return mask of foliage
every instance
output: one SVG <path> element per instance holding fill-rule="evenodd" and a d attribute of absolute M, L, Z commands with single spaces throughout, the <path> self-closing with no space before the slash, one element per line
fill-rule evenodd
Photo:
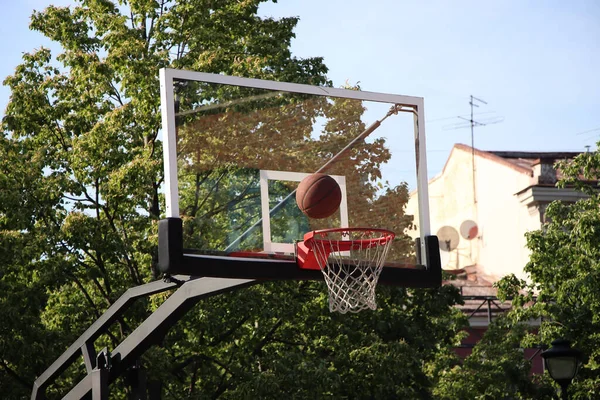
<path fill-rule="evenodd" d="M 280 398 L 283 393 L 298 398 L 431 398 L 431 389 L 435 382 L 424 366 L 436 362 L 441 350 L 455 344 L 456 334 L 464 322 L 459 310 L 443 307 L 459 301 L 456 291 L 451 286 L 437 290 L 411 290 L 381 287 L 378 298 L 379 307 L 376 311 L 357 314 L 330 314 L 327 310 L 327 298 L 322 284 L 313 282 L 291 283 L 276 282 L 252 287 L 225 297 L 210 298 L 204 301 L 199 313 L 190 313 L 182 323 L 185 329 L 171 332 L 166 341 L 173 344 L 166 355 L 176 361 L 170 372 L 181 379 L 181 383 L 168 378 L 169 391 L 196 398 Z M 185 335 L 187 329 L 195 331 L 194 335 Z"/>
<path fill-rule="evenodd" d="M 524 348 L 542 345 L 549 347 L 553 339 L 564 338 L 570 340 L 573 346 L 581 350 L 584 355 L 582 367 L 569 390 L 571 398 L 580 399 L 597 398 L 600 379 L 598 364 L 600 357 L 599 316 L 600 299 L 599 282 L 600 272 L 600 200 L 596 183 L 599 179 L 600 155 L 597 151 L 592 153 L 584 153 L 571 160 L 558 163 L 557 167 L 563 176 L 557 187 L 579 191 L 581 199 L 573 203 L 553 202 L 544 209 L 545 223 L 541 229 L 527 234 L 527 245 L 531 252 L 530 259 L 524 270 L 531 276 L 529 281 L 522 281 L 511 275 L 498 282 L 499 296 L 504 299 L 512 299 L 513 309 L 502 321 L 507 337 L 495 339 L 477 346 L 478 353 L 481 346 L 493 349 L 498 355 L 510 353 L 509 348 L 501 348 L 509 343 Z M 496 363 L 496 384 L 491 378 L 489 390 L 502 390 L 501 381 L 511 377 L 510 371 Z M 523 325 L 533 321 L 541 321 L 538 330 L 522 335 Z M 526 370 L 517 371 L 513 369 L 517 373 L 512 379 L 518 383 L 527 378 Z M 545 373 L 540 390 L 553 382 Z M 479 370 L 484 369 L 485 363 L 481 360 L 473 366 Z M 526 390 L 519 395 L 531 397 Z M 516 366 L 515 359 L 510 365 Z"/>
<path fill-rule="evenodd" d="M 439 378 L 434 394 L 440 398 L 533 398 L 555 398 L 556 385 L 547 373 L 542 376 L 531 376 L 529 364 L 519 349 L 549 346 L 554 339 L 565 338 L 583 352 L 583 365 L 569 389 L 570 398 L 579 399 L 597 398 L 600 379 L 598 364 L 600 353 L 599 347 L 600 267 L 600 199 L 597 183 L 600 179 L 600 152 L 584 153 L 571 160 L 560 162 L 556 166 L 562 178 L 557 185 L 560 189 L 573 190 L 579 193 L 580 200 L 573 202 L 554 202 L 541 208 L 545 221 L 541 229 L 527 234 L 527 245 L 530 251 L 530 259 L 524 270 L 530 275 L 526 282 L 510 274 L 495 284 L 501 301 L 511 300 L 512 310 L 494 322 L 474 348 L 472 353 L 461 364 L 454 364 L 451 358 L 445 365 L 440 362 L 434 372 Z"/>
<path fill-rule="evenodd" d="M 158 68 L 169 66 L 209 72 L 323 85 L 327 85 L 326 68 L 321 58 L 297 59 L 288 50 L 297 18 L 266 19 L 256 15 L 260 1 L 148 0 L 122 1 L 82 0 L 72 7 L 49 7 L 32 15 L 31 26 L 59 44 L 63 51 L 55 57 L 45 48 L 23 55 L 23 63 L 4 82 L 13 91 L 3 119 L 3 136 L 0 142 L 0 318 L 11 323 L 0 326 L 0 388 L 4 398 L 24 398 L 31 392 L 33 380 L 128 288 L 155 279 L 157 220 L 161 217 L 162 149 L 158 136 L 160 126 Z M 425 290 L 383 289 L 378 312 L 334 317 L 326 312 L 323 286 L 315 283 L 268 283 L 204 301 L 195 313 L 190 313 L 145 360 L 153 381 L 161 380 L 168 397 L 280 397 L 281 392 L 297 393 L 297 397 L 429 397 L 434 381 L 424 366 L 435 364 L 437 355 L 448 351 L 464 321 L 451 306 L 459 300 L 454 289 Z M 154 297 L 117 322 L 108 335 L 99 339 L 95 346 L 113 348 L 161 301 Z M 384 142 L 359 147 L 362 157 L 356 167 L 375 171 L 386 158 Z M 82 369 L 77 365 L 47 391 L 50 398 L 57 397 L 76 382 Z M 351 133 L 363 129 L 360 109 L 355 109 Z M 326 127 L 327 140 L 336 141 L 342 130 L 332 125 Z M 387 190 L 391 196 L 406 201 L 406 186 Z M 126 381 L 110 394 L 118 399 L 126 394 Z M 410 224 L 410 217 L 402 215 L 395 222 L 400 229 Z M 332 115 L 350 109 L 339 102 L 332 105 Z M 369 201 L 391 201 L 391 197 L 371 195 Z M 365 185 L 373 194 L 377 187 Z"/>
<path fill-rule="evenodd" d="M 599 211 L 600 199 L 595 182 L 599 180 L 600 155 L 597 151 L 592 153 L 583 153 L 570 162 L 564 162 L 558 165 L 565 177 L 559 185 L 563 188 L 574 187 L 589 196 L 574 203 L 554 203 L 548 206 L 546 213 L 547 223 L 542 231 L 534 232 L 528 236 L 528 245 L 532 252 L 531 260 L 527 267 L 527 271 L 531 276 L 538 293 L 538 303 L 535 309 L 543 319 L 539 332 L 540 341 L 547 344 L 557 338 L 565 338 L 571 340 L 573 345 L 584 353 L 584 363 L 571 390 L 573 398 L 584 398 L 597 397 L 600 380 L 598 365 L 600 359 L 599 336 L 600 322 L 598 315 L 600 308 L 600 293 L 598 289 L 600 281 L 600 215 Z"/>
<path fill-rule="evenodd" d="M 33 379 L 37 371 L 44 369 L 48 358 L 38 356 L 51 352 L 52 347 L 58 338 L 56 333 L 46 330 L 41 320 L 41 313 L 46 301 L 46 288 L 53 284 L 53 275 L 50 271 L 58 267 L 59 262 L 45 257 L 45 229 L 34 221 L 30 216 L 36 212 L 51 218 L 55 201 L 52 201 L 53 194 L 44 183 L 39 165 L 40 152 L 34 156 L 30 163 L 23 163 L 20 159 L 21 149 L 27 146 L 21 143 L 12 143 L 3 136 L 0 140 L 0 235 L 0 318 L 4 323 L 0 324 L 0 389 L 4 398 L 20 398 L 22 394 L 30 390 Z"/>
<path fill-rule="evenodd" d="M 443 399 L 535 399 L 552 399 L 553 393 L 547 379 L 543 380 L 538 376 L 530 376 L 531 363 L 523 354 L 522 345 L 532 333 L 526 324 L 513 324 L 507 317 L 501 316 L 493 321 L 481 340 L 477 343 L 472 352 L 460 365 L 456 365 L 440 372 L 440 378 L 434 392 L 438 398 Z"/>

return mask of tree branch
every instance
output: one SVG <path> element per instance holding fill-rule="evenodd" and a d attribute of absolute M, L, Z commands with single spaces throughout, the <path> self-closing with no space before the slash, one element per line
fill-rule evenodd
<path fill-rule="evenodd" d="M 8 375 L 14 378 L 18 383 L 27 388 L 31 388 L 32 383 L 26 380 L 16 373 L 13 369 L 9 367 L 8 363 L 4 360 L 2 359 L 0 363 L 0 366 L 6 371 Z"/>
<path fill-rule="evenodd" d="M 195 383 L 199 367 L 198 369 L 197 363 L 196 362 L 194 365 L 194 368 L 191 379 L 190 380 L 190 384 L 188 390 L 188 396 L 192 396 L 195 390 Z"/>
<path fill-rule="evenodd" d="M 207 345 L 212 346 L 214 346 L 221 343 L 223 341 L 232 334 L 246 322 L 247 322 L 250 317 L 249 316 L 245 316 L 237 323 L 231 328 L 212 341 Z"/>
<path fill-rule="evenodd" d="M 228 375 L 234 375 L 233 374 L 224 363 L 212 357 L 205 354 L 193 354 L 177 365 L 172 369 L 172 373 L 176 373 L 192 363 L 198 363 L 198 361 L 209 361 L 213 363 L 223 369 Z"/>
<path fill-rule="evenodd" d="M 107 205 L 103 205 L 102 207 L 108 221 L 112 229 L 117 236 L 121 238 L 121 242 L 125 247 L 122 255 L 125 260 L 125 265 L 127 266 L 132 282 L 139 284 L 141 284 L 141 278 L 138 272 L 130 258 L 128 254 L 127 244 L 124 242 L 118 229 L 115 223 L 114 218 L 111 213 Z"/>
<path fill-rule="evenodd" d="M 80 281 L 74 273 L 69 273 L 75 283 L 80 290 L 91 307 L 96 317 L 96 319 L 100 317 L 101 315 L 100 311 L 99 310 L 88 292 Z"/>
<path fill-rule="evenodd" d="M 271 340 L 273 335 L 279 327 L 283 324 L 283 320 L 279 319 L 264 337 L 258 344 L 255 348 L 252 353 L 255 357 L 261 353 L 263 347 Z"/>
<path fill-rule="evenodd" d="M 124 103 L 120 94 L 114 83 L 115 82 L 110 81 L 108 85 L 112 88 L 113 92 L 111 95 L 108 95 L 117 101 L 121 107 L 125 106 L 125 103 Z"/>

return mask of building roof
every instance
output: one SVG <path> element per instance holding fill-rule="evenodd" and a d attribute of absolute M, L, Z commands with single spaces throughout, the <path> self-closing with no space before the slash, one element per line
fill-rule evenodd
<path fill-rule="evenodd" d="M 478 156 L 504 165 L 526 174 L 533 175 L 533 167 L 538 164 L 542 163 L 547 164 L 554 164 L 556 161 L 572 159 L 582 152 L 539 152 L 517 151 L 489 151 L 474 149 L 470 146 L 458 143 L 454 145 L 453 150 L 456 149 L 472 153 Z"/>
<path fill-rule="evenodd" d="M 450 155 L 446 161 L 441 173 L 430 179 L 428 183 L 432 183 L 443 176 L 454 151 L 461 151 L 471 153 L 481 158 L 487 159 L 526 175 L 534 177 L 535 173 L 534 169 L 536 165 L 543 164 L 553 166 L 558 161 L 571 160 L 583 152 L 539 152 L 517 151 L 489 151 L 476 149 L 464 144 L 458 143 L 454 145 Z M 562 170 L 553 168 L 554 179 L 550 182 L 539 181 L 537 184 L 549 183 L 554 187 L 556 180 L 562 179 Z M 582 175 L 579 179 L 585 180 Z"/>
<path fill-rule="evenodd" d="M 512 151 L 488 151 L 488 152 L 504 159 L 509 162 L 532 171 L 534 166 L 541 163 L 553 165 L 555 162 L 563 160 L 570 160 L 582 153 L 578 152 L 534 152 Z"/>
<path fill-rule="evenodd" d="M 488 321 L 483 323 L 485 325 L 489 324 L 493 318 L 511 309 L 511 302 L 500 302 L 497 297 L 497 290 L 490 281 L 486 280 L 482 275 L 481 268 L 479 265 L 472 265 L 464 268 L 452 270 L 445 270 L 446 273 L 453 275 L 452 279 L 445 280 L 444 284 L 457 287 L 460 291 L 464 304 L 455 306 L 462 311 L 468 317 L 471 327 L 476 326 L 482 326 L 482 321 Z"/>
<path fill-rule="evenodd" d="M 451 270 L 443 270 L 452 277 L 443 281 L 443 285 L 452 285 L 459 289 L 464 304 L 454 306 L 460 310 L 468 317 L 470 326 L 475 327 L 487 326 L 491 320 L 512 309 L 512 304 L 511 300 L 501 301 L 497 298 L 498 291 L 494 284 L 484 276 L 480 265 L 475 264 L 463 268 Z M 526 294 L 523 290 L 522 294 Z"/>

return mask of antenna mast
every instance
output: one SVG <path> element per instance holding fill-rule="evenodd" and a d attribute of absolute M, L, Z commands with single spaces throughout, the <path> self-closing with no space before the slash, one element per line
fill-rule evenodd
<path fill-rule="evenodd" d="M 475 103 L 475 101 L 487 105 L 487 102 L 483 100 L 470 95 L 470 102 L 469 100 L 470 108 L 470 121 L 471 136 L 472 168 L 472 174 L 473 196 L 473 201 L 475 205 L 477 203 L 476 184 L 476 177 L 475 170 L 476 172 L 475 163 L 475 158 L 474 135 L 474 129 L 475 125 L 485 125 L 474 120 L 473 117 L 474 111 L 474 107 L 479 108 L 479 105 Z"/>
<path fill-rule="evenodd" d="M 479 104 L 489 104 L 485 101 L 470 94 L 470 99 L 469 103 L 470 107 L 470 119 L 460 116 L 456 117 L 467 122 L 456 124 L 443 128 L 448 129 L 458 129 L 470 127 L 471 131 L 472 174 L 473 196 L 473 201 L 475 205 L 477 202 L 476 187 L 475 174 L 476 176 L 475 159 L 474 132 L 474 128 L 491 124 L 501 123 L 505 119 L 502 117 L 493 117 L 478 121 L 474 121 L 474 109 L 475 107 L 479 108 Z"/>
<path fill-rule="evenodd" d="M 486 105 L 488 104 L 487 102 L 472 95 L 470 95 L 470 102 L 469 100 L 470 108 L 470 120 L 468 120 L 470 124 L 471 132 L 471 146 L 473 150 L 474 148 L 474 129 L 475 125 L 479 126 L 483 126 L 486 124 L 478 122 L 473 120 L 474 114 L 474 107 L 480 108 L 479 107 L 479 105 L 475 103 L 475 101 Z M 464 118 L 459 117 L 459 118 L 464 119 Z"/>

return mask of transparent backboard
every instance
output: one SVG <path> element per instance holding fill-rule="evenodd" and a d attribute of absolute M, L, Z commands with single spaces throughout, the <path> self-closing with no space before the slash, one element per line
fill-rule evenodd
<path fill-rule="evenodd" d="M 183 222 L 183 244 L 186 252 L 205 254 L 219 253 L 242 254 L 252 253 L 259 257 L 275 254 L 294 254 L 294 246 L 308 231 L 342 227 L 368 227 L 389 229 L 397 234 L 386 264 L 402 266 L 416 263 L 414 241 L 405 233 L 417 223 L 422 236 L 429 234 L 422 99 L 411 97 L 241 78 L 167 69 L 161 71 L 164 152 L 165 158 L 167 217 L 181 218 Z M 315 172 L 327 173 L 337 181 L 342 191 L 342 200 L 339 210 L 326 219 L 310 219 L 296 205 L 295 191 L 301 179 Z M 418 188 L 421 198 L 417 215 L 404 213 L 409 192 Z"/>

